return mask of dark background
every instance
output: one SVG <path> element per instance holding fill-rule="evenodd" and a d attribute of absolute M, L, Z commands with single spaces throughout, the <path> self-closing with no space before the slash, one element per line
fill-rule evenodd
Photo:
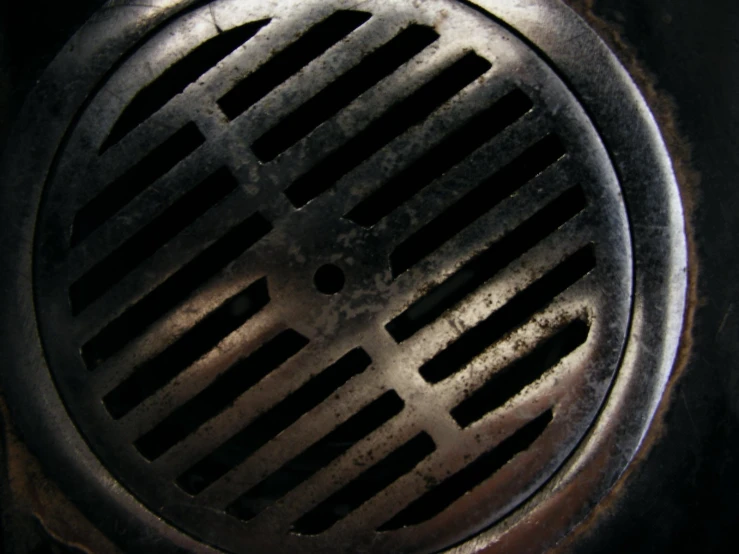
<path fill-rule="evenodd" d="M 594 12 L 614 26 L 636 54 L 660 92 L 674 101 L 679 131 L 692 150 L 692 166 L 701 179 L 695 192 L 696 206 L 692 216 L 698 263 L 698 306 L 693 330 L 694 346 L 687 368 L 678 382 L 665 417 L 665 432 L 642 464 L 629 474 L 625 493 L 570 547 L 575 554 L 692 552 L 707 553 L 739 552 L 739 441 L 739 258 L 737 244 L 739 237 L 739 153 L 736 142 L 739 136 L 739 2 L 728 0 L 595 0 Z M 0 0 L 0 149 L 8 137 L 8 126 L 30 88 L 61 46 L 101 2 L 97 0 L 45 0 L 12 2 Z M 46 545 L 39 527 L 31 525 L 24 532 L 39 535 L 26 541 L 30 553 L 59 552 L 58 546 Z M 12 534 L 9 517 L 3 517 L 5 535 Z"/>

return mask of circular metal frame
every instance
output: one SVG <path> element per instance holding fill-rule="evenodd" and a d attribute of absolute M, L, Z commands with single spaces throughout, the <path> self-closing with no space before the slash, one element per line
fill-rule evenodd
<path fill-rule="evenodd" d="M 415 8 L 405 1 L 366 0 L 358 13 L 347 0 L 222 0 L 177 17 L 131 55 L 99 89 L 70 133 L 46 186 L 38 218 L 34 272 L 38 322 L 48 364 L 64 403 L 91 448 L 121 483 L 154 512 L 203 542 L 233 552 L 280 548 L 323 553 L 366 547 L 378 552 L 437 550 L 476 534 L 510 512 L 552 476 L 590 428 L 618 368 L 631 312 L 632 256 L 625 209 L 613 166 L 587 115 L 548 64 L 507 29 L 466 6 L 446 0 L 428 0 Z M 339 84 L 344 65 L 357 70 L 397 30 L 433 33 L 439 40 L 279 156 L 260 161 L 257 137 L 268 128 L 272 134 L 320 92 Z M 420 124 L 410 128 L 307 205 L 295 205 L 296 184 L 325 179 L 315 174 L 365 130 L 369 113 L 374 128 L 426 87 L 435 86 L 465 59 L 481 74 Z M 129 337 L 118 324 L 200 260 L 214 230 L 229 227 L 255 211 L 273 228 L 229 266 L 192 291 L 183 286 L 178 305 L 151 325 L 112 355 L 88 347 L 101 337 Z M 120 265 L 115 277 L 131 272 L 88 305 L 79 294 L 109 280 L 102 268 L 138 236 L 139 221 L 164 221 L 166 212 L 151 216 L 163 196 L 174 211 L 183 191 L 218 187 L 200 174 L 219 166 L 242 186 L 144 262 Z M 100 152 L 90 145 L 105 144 L 145 89 L 163 81 L 173 58 L 251 26 L 253 20 L 270 23 L 111 148 Z M 268 68 L 273 53 L 336 17 L 366 20 L 358 29 L 238 117 L 221 103 L 241 89 L 233 81 Z M 88 236 L 80 239 L 94 199 L 124 185 L 115 176 L 122 167 L 141 167 L 139 153 L 165 134 L 172 137 L 203 132 L 204 144 Z M 493 133 L 475 153 L 398 206 L 387 197 L 388 215 L 373 225 L 352 215 L 375 191 L 387 190 L 389 183 L 414 181 L 420 165 L 434 167 L 418 150 L 432 146 L 441 159 L 450 152 L 448 129 L 472 138 L 471 127 Z M 378 390 L 403 404 L 402 410 L 337 457 L 326 458 L 280 499 L 265 499 L 261 491 L 327 440 L 378 400 Z M 196 362 L 175 360 L 179 344 L 197 344 L 198 333 L 236 290 L 267 287 L 267 305 Z M 254 430 L 333 370 L 313 371 L 339 360 L 352 367 L 360 354 L 372 363 L 303 416 L 262 445 Z M 255 385 L 231 388 L 235 402 L 198 421 L 200 401 L 227 379 L 267 363 L 250 359 L 291 335 L 303 345 Z M 388 326 L 463 275 L 478 266 L 480 280 L 459 300 L 405 337 Z M 403 448 L 415 467 L 347 509 L 342 498 Z M 308 285 L 317 264 L 344 259 L 348 290 L 328 302 Z M 453 212 L 464 228 L 416 262 L 403 244 L 436 245 L 423 230 Z M 164 368 L 179 375 L 130 404 L 108 401 L 142 375 L 156 375 Z M 503 376 L 538 367 L 532 346 L 553 356 L 550 369 L 522 390 L 509 390 Z M 471 347 L 465 327 L 499 335 L 490 322 L 529 320 L 509 335 Z M 536 167 L 517 182 L 523 185 L 499 205 L 486 205 L 489 190 L 510 190 L 505 168 Z M 197 423 L 171 444 L 166 437 L 184 412 Z M 540 290 L 555 298 L 540 310 L 518 308 Z M 460 479 L 482 467 L 498 469 L 481 482 L 459 486 Z M 421 514 L 417 510 L 455 487 L 458 497 Z M 492 388 L 512 398 L 502 406 L 482 406 Z M 492 460 L 517 444 L 516 461 L 499 468 Z M 496 112 L 516 120 L 500 133 L 487 114 Z M 487 210 L 479 219 L 467 218 L 471 196 Z M 455 413 L 472 404 L 482 410 L 466 421 Z M 222 473 L 202 475 L 202 466 L 217 460 Z M 325 518 L 338 494 L 343 513 Z M 469 363 L 443 356 L 464 349 Z M 502 254 L 502 244 L 515 244 L 516 258 Z M 377 462 L 362 470 L 369 453 Z"/>
<path fill-rule="evenodd" d="M 682 211 L 670 161 L 654 120 L 630 77 L 593 31 L 558 0 L 548 0 L 517 7 L 504 0 L 484 0 L 472 5 L 513 31 L 549 61 L 591 117 L 619 175 L 630 219 L 634 252 L 634 302 L 631 331 L 622 363 L 608 400 L 596 424 L 567 463 L 543 489 L 518 510 L 491 529 L 456 547 L 453 552 L 540 551 L 552 544 L 577 523 L 612 486 L 640 446 L 656 410 L 674 362 L 682 326 L 687 275 L 686 249 Z M 120 543 L 132 551 L 149 549 L 154 541 L 161 552 L 209 552 L 214 550 L 171 527 L 146 509 L 107 472 L 83 440 L 61 402 L 44 359 L 36 323 L 31 274 L 35 220 L 43 188 L 59 144 L 76 118 L 90 93 L 132 44 L 191 3 L 168 1 L 157 7 L 110 3 L 76 35 L 44 75 L 17 121 L 18 140 L 7 151 L 2 166 L 2 210 L 6 221 L 15 223 L 1 255 L 4 267 L 18 268 L 3 275 L 2 348 L 15 365 L 2 379 L 19 428 L 36 454 L 50 462 L 47 469 L 96 524 Z M 29 129 L 44 129 L 43 141 L 36 140 L 40 134 L 20 132 Z"/>

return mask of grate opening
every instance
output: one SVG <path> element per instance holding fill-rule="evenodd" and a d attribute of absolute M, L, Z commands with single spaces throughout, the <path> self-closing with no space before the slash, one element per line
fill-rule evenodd
<path fill-rule="evenodd" d="M 71 246 L 77 245 L 157 180 L 168 172 L 205 142 L 205 138 L 193 122 L 187 124 L 158 146 L 81 208 L 75 216 L 71 236 Z"/>
<path fill-rule="evenodd" d="M 293 531 L 303 535 L 315 535 L 325 531 L 390 485 L 408 473 L 435 450 L 434 440 L 426 433 L 422 432 L 363 473 L 296 521 L 293 526 Z"/>
<path fill-rule="evenodd" d="M 571 256 L 555 268 L 515 296 L 506 304 L 476 326 L 466 331 L 457 339 L 421 366 L 420 373 L 425 380 L 431 383 L 437 383 L 460 371 L 470 362 L 482 353 L 491 345 L 527 321 L 536 313 L 545 307 L 557 296 L 572 286 L 595 268 L 595 255 L 591 244 Z"/>
<path fill-rule="evenodd" d="M 166 70 L 154 81 L 140 91 L 124 109 L 100 148 L 100 155 L 119 142 L 130 132 L 160 109 L 236 49 L 247 42 L 263 27 L 269 23 L 269 18 L 246 24 L 224 32 L 219 30 L 219 34 L 199 46 Z"/>
<path fill-rule="evenodd" d="M 497 446 L 479 457 L 470 464 L 424 494 L 409 505 L 386 523 L 381 526 L 377 531 L 389 531 L 419 524 L 436 516 L 460 498 L 491 477 L 518 454 L 527 450 L 544 432 L 553 419 L 553 410 L 549 410 L 527 424 Z"/>
<path fill-rule="evenodd" d="M 533 107 L 531 100 L 521 91 L 516 89 L 499 100 L 486 110 L 472 116 L 470 120 L 439 143 L 356 206 L 345 217 L 364 227 L 371 227 L 442 175 L 461 162 L 495 136 L 514 123 Z"/>
<path fill-rule="evenodd" d="M 323 438 L 315 443 L 237 499 L 228 506 L 227 512 L 233 516 L 245 521 L 252 519 L 346 452 L 361 440 L 368 436 L 402 411 L 404 403 L 395 391 L 388 391 L 337 427 Z"/>
<path fill-rule="evenodd" d="M 238 187 L 238 183 L 226 168 L 222 168 L 191 189 L 151 222 L 143 227 L 119 247 L 98 263 L 70 286 L 70 299 L 73 313 L 77 314 L 96 300 L 148 258 Z"/>
<path fill-rule="evenodd" d="M 135 441 L 135 446 L 143 456 L 150 460 L 158 458 L 209 420 L 224 410 L 240 396 L 304 348 L 310 341 L 293 330 L 286 330 L 265 344 L 250 356 L 237 362 L 221 375 L 210 385 L 167 417 L 154 428 Z"/>
<path fill-rule="evenodd" d="M 151 396 L 202 356 L 214 348 L 218 343 L 266 306 L 270 300 L 266 278 L 262 278 L 224 302 L 159 354 L 137 367 L 130 376 L 104 397 L 104 404 L 114 419 L 119 419 L 127 414 L 147 398 Z"/>
<path fill-rule="evenodd" d="M 146 296 L 109 323 L 82 347 L 81 352 L 87 367 L 92 370 L 116 353 L 135 338 L 141 335 L 155 322 L 181 302 L 190 294 L 270 232 L 273 226 L 257 212 L 236 226 L 193 259 Z"/>
<path fill-rule="evenodd" d="M 493 374 L 489 380 L 451 411 L 451 415 L 461 427 L 467 427 L 507 402 L 528 386 L 535 382 L 567 356 L 584 344 L 588 337 L 589 329 L 588 324 L 581 320 L 576 320 L 536 347 L 533 351 Z"/>
<path fill-rule="evenodd" d="M 306 66 L 371 18 L 371 14 L 358 11 L 338 11 L 311 28 L 299 39 L 277 54 L 234 87 L 217 102 L 228 119 L 233 120 L 263 98 L 270 92 Z"/>
<path fill-rule="evenodd" d="M 431 289 L 402 313 L 386 325 L 386 329 L 398 343 L 406 340 L 439 317 L 445 312 L 477 289 L 516 259 L 535 246 L 581 212 L 587 205 L 582 189 L 573 187 L 495 243 L 482 253 L 466 263 L 450 277 L 439 285 Z"/>
<path fill-rule="evenodd" d="M 178 485 L 188 493 L 194 495 L 199 493 L 246 459 L 311 410 L 323 402 L 353 377 L 360 374 L 370 366 L 372 360 L 362 348 L 356 348 L 345 355 L 259 417 L 181 475 L 177 480 Z"/>
<path fill-rule="evenodd" d="M 322 123 L 330 118 L 437 40 L 440 36 L 434 30 L 426 26 L 412 25 L 368 55 L 356 66 L 346 72 L 263 135 L 252 144 L 252 149 L 261 161 L 268 162 L 273 160 L 308 134 Z"/>
<path fill-rule="evenodd" d="M 491 210 L 495 206 L 514 193 L 565 155 L 564 147 L 557 137 L 550 135 L 535 144 L 502 169 L 487 179 L 397 246 L 390 256 L 391 267 L 394 278 L 398 276 L 432 253 L 464 229 Z"/>
<path fill-rule="evenodd" d="M 306 173 L 297 179 L 285 190 L 285 194 L 295 207 L 301 207 L 333 186 L 337 181 L 390 142 L 412 127 L 421 123 L 441 106 L 490 69 L 492 64 L 474 52 L 470 52 L 444 70 L 405 99 L 396 104 L 343 145 L 331 153 Z"/>

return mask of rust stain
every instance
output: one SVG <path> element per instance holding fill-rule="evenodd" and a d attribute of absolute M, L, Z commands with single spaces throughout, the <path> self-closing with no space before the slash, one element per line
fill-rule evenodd
<path fill-rule="evenodd" d="M 15 432 L 10 421 L 9 412 L 4 397 L 0 396 L 0 414 L 2 418 L 2 431 L 4 440 L 8 477 L 10 506 L 3 507 L 5 514 L 12 512 L 29 516 L 37 520 L 48 534 L 58 542 L 77 549 L 87 554 L 123 554 L 97 528 L 92 525 L 72 503 L 45 474 L 39 462 L 30 452 Z"/>

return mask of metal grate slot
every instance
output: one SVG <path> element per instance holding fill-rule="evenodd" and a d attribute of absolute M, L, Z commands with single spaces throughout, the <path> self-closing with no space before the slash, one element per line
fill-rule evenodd
<path fill-rule="evenodd" d="M 154 254 L 169 241 L 238 187 L 238 182 L 226 168 L 222 168 L 188 191 L 155 219 L 137 232 L 119 247 L 94 266 L 71 285 L 69 294 L 73 312 L 78 313 L 100 297 L 146 259 Z"/>
<path fill-rule="evenodd" d="M 432 518 L 446 509 L 454 502 L 491 477 L 518 454 L 528 449 L 544 432 L 553 419 L 553 410 L 549 410 L 527 424 L 494 448 L 479 457 L 470 464 L 421 496 L 378 529 L 380 531 L 388 531 L 419 524 Z"/>
<path fill-rule="evenodd" d="M 466 427 L 503 405 L 525 388 L 539 379 L 547 372 L 586 341 L 589 333 L 588 324 L 581 320 L 576 320 L 536 347 L 533 351 L 493 374 L 491 378 L 480 388 L 463 401 L 451 411 L 451 415 L 461 427 Z"/>
<path fill-rule="evenodd" d="M 515 89 L 487 109 L 474 115 L 468 122 L 430 149 L 422 156 L 353 208 L 345 217 L 364 227 L 371 227 L 402 204 L 449 170 L 461 162 L 491 139 L 520 118 L 534 106 L 531 101 L 522 91 Z"/>
<path fill-rule="evenodd" d="M 158 458 L 210 419 L 222 411 L 244 393 L 304 348 L 310 341 L 293 330 L 286 330 L 269 341 L 248 357 L 238 361 L 206 388 L 168 416 L 151 430 L 134 442 L 135 446 L 143 456 L 150 460 Z"/>
<path fill-rule="evenodd" d="M 370 366 L 372 360 L 362 348 L 356 348 L 331 365 L 272 408 L 263 414 L 181 475 L 177 480 L 178 485 L 188 493 L 194 495 L 199 493 L 246 459 L 308 412 L 320 404 L 353 377 L 360 374 Z"/>
<path fill-rule="evenodd" d="M 491 210 L 495 206 L 514 193 L 524 185 L 563 157 L 566 153 L 559 139 L 549 135 L 531 147 L 502 169 L 486 180 L 396 247 L 390 255 L 392 273 L 395 278 L 442 246 L 446 242 Z"/>
<path fill-rule="evenodd" d="M 437 383 L 449 377 L 462 369 L 491 345 L 528 320 L 536 313 L 545 307 L 557 296 L 579 281 L 595 267 L 595 255 L 591 244 L 571 256 L 555 268 L 525 289 L 483 321 L 462 334 L 459 338 L 422 365 L 419 371 L 423 378 L 431 383 Z"/>
<path fill-rule="evenodd" d="M 225 115 L 232 121 L 277 87 L 371 18 L 371 14 L 358 11 L 338 11 L 305 32 L 303 36 L 280 52 L 243 80 L 221 98 L 218 103 Z"/>
<path fill-rule="evenodd" d="M 179 270 L 146 296 L 109 323 L 95 336 L 84 344 L 81 350 L 84 361 L 89 369 L 94 369 L 138 336 L 200 286 L 224 268 L 272 230 L 272 225 L 258 213 L 251 216 L 236 226 Z"/>
<path fill-rule="evenodd" d="M 141 90 L 125 108 L 113 126 L 108 136 L 100 147 L 101 154 L 124 138 L 129 133 L 170 101 L 231 53 L 250 39 L 263 27 L 269 23 L 269 18 L 259 21 L 251 22 L 218 34 L 200 45 L 161 74 L 157 79 Z"/>
<path fill-rule="evenodd" d="M 193 122 L 187 124 L 158 146 L 116 180 L 111 183 L 78 211 L 74 219 L 70 245 L 75 246 L 83 240 L 142 192 L 203 144 L 206 140 Z"/>
<path fill-rule="evenodd" d="M 104 403 L 110 414 L 116 419 L 120 419 L 186 369 L 199 358 L 214 348 L 218 343 L 266 306 L 270 300 L 266 278 L 262 278 L 227 300 L 181 336 L 172 344 L 159 354 L 137 367 L 130 376 L 104 397 Z"/>
<path fill-rule="evenodd" d="M 581 212 L 587 205 L 582 189 L 575 187 L 566 192 L 492 245 L 487 250 L 468 261 L 455 273 L 440 284 L 432 288 L 386 325 L 386 329 L 397 342 L 401 342 L 409 338 L 473 292 L 516 259 L 535 246 Z"/>
<path fill-rule="evenodd" d="M 447 68 L 404 100 L 396 104 L 342 146 L 331 153 L 306 173 L 293 182 L 284 192 L 295 207 L 301 207 L 333 186 L 339 179 L 410 128 L 424 121 L 437 109 L 490 69 L 492 65 L 485 59 L 472 52 L 467 54 Z"/>
<path fill-rule="evenodd" d="M 418 25 L 412 25 L 365 57 L 359 64 L 346 72 L 263 135 L 252 144 L 252 151 L 264 162 L 271 161 L 308 134 L 322 123 L 333 116 L 438 39 L 439 35 L 431 28 Z"/>
<path fill-rule="evenodd" d="M 238 498 L 228 506 L 227 512 L 235 517 L 245 521 L 251 520 L 270 506 L 349 450 L 360 441 L 378 429 L 403 410 L 404 402 L 395 391 L 388 391 L 365 407 L 318 441 Z"/>
<path fill-rule="evenodd" d="M 293 531 L 303 535 L 315 535 L 325 531 L 390 485 L 409 472 L 436 449 L 435 443 L 427 433 L 423 432 L 418 435 L 391 453 L 296 521 L 293 526 Z"/>

